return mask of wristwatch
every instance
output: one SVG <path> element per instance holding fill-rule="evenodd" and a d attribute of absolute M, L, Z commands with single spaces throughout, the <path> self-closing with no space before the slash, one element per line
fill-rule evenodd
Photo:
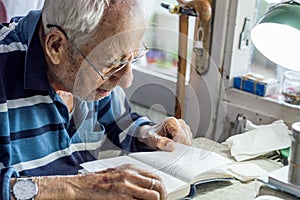
<path fill-rule="evenodd" d="M 16 181 L 13 186 L 11 191 L 16 200 L 33 200 L 36 195 L 37 195 L 38 191 L 38 189 L 37 184 L 30 179 L 16 179 Z"/>

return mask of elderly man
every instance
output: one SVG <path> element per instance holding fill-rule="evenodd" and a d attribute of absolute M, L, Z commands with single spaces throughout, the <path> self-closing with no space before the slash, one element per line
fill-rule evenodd
<path fill-rule="evenodd" d="M 42 12 L 38 11 L 31 12 L 25 18 L 15 18 L 11 24 L 0 25 L 0 169 L 2 164 L 0 184 L 3 199 L 13 198 L 20 199 L 89 199 L 166 199 L 166 194 L 159 177 L 128 165 L 91 174 L 77 175 L 81 163 L 101 158 L 102 148 L 108 140 L 115 145 L 114 147 L 127 152 L 158 149 L 168 151 L 174 150 L 176 142 L 191 144 L 192 133 L 184 121 L 170 118 L 156 125 L 146 118 L 131 112 L 121 87 L 129 87 L 132 80 L 131 63 L 145 55 L 147 48 L 142 39 L 146 25 L 146 11 L 142 0 L 78 0 L 74 1 L 64 0 L 46 0 Z M 19 175 L 31 178 L 13 178 Z"/>

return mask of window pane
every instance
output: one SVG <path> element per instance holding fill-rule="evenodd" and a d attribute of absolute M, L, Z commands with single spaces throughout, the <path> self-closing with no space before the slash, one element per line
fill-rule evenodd
<path fill-rule="evenodd" d="M 251 48 L 251 58 L 250 63 L 249 72 L 261 74 L 267 76 L 274 78 L 277 78 L 281 83 L 282 81 L 283 74 L 286 69 L 282 68 L 283 67 L 277 65 L 265 57 L 252 45 Z M 255 22 L 267 12 L 269 8 L 275 4 L 282 2 L 283 1 L 277 0 L 257 0 L 256 10 L 255 17 Z"/>

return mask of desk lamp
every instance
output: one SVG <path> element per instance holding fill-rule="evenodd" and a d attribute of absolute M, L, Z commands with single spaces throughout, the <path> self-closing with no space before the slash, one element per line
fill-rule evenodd
<path fill-rule="evenodd" d="M 267 58 L 277 64 L 290 70 L 296 71 L 300 71 L 300 0 L 293 0 L 277 4 L 269 9 L 269 10 L 257 23 L 250 32 L 250 37 L 254 46 Z M 289 159 L 289 171 L 288 178 L 289 182 L 296 185 L 300 185 L 300 122 L 297 122 L 292 125 L 293 136 L 292 134 L 292 140 L 291 151 Z"/>
<path fill-rule="evenodd" d="M 252 42 L 255 47 L 267 58 L 273 62 L 279 65 L 288 69 L 296 71 L 300 71 L 300 0 L 294 0 L 274 5 L 256 24 L 251 31 L 250 36 Z"/>

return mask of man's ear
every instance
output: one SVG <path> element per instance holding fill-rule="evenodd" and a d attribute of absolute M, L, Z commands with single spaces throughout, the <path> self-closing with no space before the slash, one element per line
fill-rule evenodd
<path fill-rule="evenodd" d="M 45 39 L 45 51 L 47 55 L 54 65 L 60 64 L 65 56 L 64 54 L 67 52 L 68 42 L 68 40 L 63 33 L 62 33 L 58 30 L 51 30 L 50 32 L 46 34 Z"/>

